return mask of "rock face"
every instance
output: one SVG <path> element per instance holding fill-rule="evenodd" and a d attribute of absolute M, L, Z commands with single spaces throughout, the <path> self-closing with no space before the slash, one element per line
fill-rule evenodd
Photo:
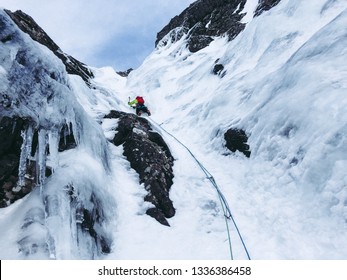
<path fill-rule="evenodd" d="M 172 202 L 169 197 L 169 191 L 172 184 L 174 175 L 172 169 L 174 160 L 168 147 L 161 136 L 152 129 L 150 123 L 145 119 L 132 114 L 125 113 L 117 111 L 112 111 L 104 118 L 112 118 L 119 119 L 117 131 L 112 143 L 118 146 L 123 144 L 124 148 L 124 154 L 129 161 L 131 166 L 139 175 L 140 179 L 140 183 L 143 183 L 148 193 L 145 198 L 145 200 L 152 203 L 153 207 L 147 210 L 147 214 L 154 218 L 163 225 L 169 225 L 167 218 L 172 218 L 175 214 L 175 209 Z"/>
<path fill-rule="evenodd" d="M 224 137 L 226 141 L 226 147 L 233 152 L 239 151 L 239 152 L 243 153 L 246 157 L 250 157 L 251 151 L 248 149 L 250 148 L 248 144 L 247 145 L 248 138 L 245 131 L 241 129 L 237 129 L 231 128 L 224 135 Z"/>
<path fill-rule="evenodd" d="M 189 34 L 187 41 L 188 49 L 192 52 L 196 52 L 212 43 L 214 37 L 226 35 L 230 41 L 235 38 L 244 28 L 245 24 L 241 22 L 242 18 L 246 14 L 242 13 L 247 0 L 198 0 L 192 4 L 179 15 L 171 19 L 171 21 L 161 31 L 157 33 L 157 38 L 155 43 L 156 47 L 162 39 L 168 34 L 170 35 L 167 39 L 162 41 L 161 44 L 166 44 L 168 39 L 172 42 L 178 41 L 185 34 Z M 259 0 L 258 6 L 254 15 L 256 16 L 278 4 L 281 0 Z"/>
<path fill-rule="evenodd" d="M 240 22 L 244 14 L 240 14 L 247 0 L 201 0 L 193 3 L 179 15 L 173 18 L 157 35 L 156 46 L 163 37 L 176 28 L 182 28 L 185 34 L 189 32 L 188 47 L 191 52 L 195 52 L 209 45 L 214 36 L 221 36 L 225 34 L 229 37 L 230 40 L 236 37 L 244 28 L 244 24 Z"/>
<path fill-rule="evenodd" d="M 89 85 L 90 85 L 89 79 L 94 77 L 92 72 L 86 65 L 72 57 L 64 53 L 59 47 L 47 34 L 30 16 L 19 10 L 15 12 L 12 12 L 8 10 L 5 10 L 6 12 L 22 31 L 26 33 L 34 40 L 50 49 L 64 64 L 68 73 L 77 75 L 81 76 L 84 81 Z"/>

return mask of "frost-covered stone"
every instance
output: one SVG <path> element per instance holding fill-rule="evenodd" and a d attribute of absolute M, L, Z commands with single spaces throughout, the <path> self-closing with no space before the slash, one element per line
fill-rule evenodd
<path fill-rule="evenodd" d="M 143 183 L 148 193 L 145 198 L 145 200 L 152 203 L 155 207 L 147 210 L 147 214 L 153 217 L 159 222 L 165 225 L 169 225 L 166 219 L 175 216 L 175 209 L 169 195 L 170 188 L 173 182 L 173 158 L 167 145 L 159 134 L 152 130 L 150 123 L 146 119 L 138 117 L 135 115 L 116 111 L 112 111 L 104 118 L 119 118 L 118 127 L 116 128 L 117 132 L 112 142 L 117 146 L 123 144 L 124 148 L 124 154 L 129 161 L 132 168 L 136 170 L 140 177 L 140 183 Z"/>

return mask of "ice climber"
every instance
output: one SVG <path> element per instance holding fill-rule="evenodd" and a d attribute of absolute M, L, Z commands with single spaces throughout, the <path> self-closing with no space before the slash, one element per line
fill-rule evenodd
<path fill-rule="evenodd" d="M 134 108 L 136 108 L 136 114 L 139 116 L 141 116 L 142 113 L 146 113 L 149 117 L 151 114 L 148 108 L 144 105 L 144 101 L 143 97 L 139 96 L 137 96 L 134 100 L 130 101 L 129 99 L 128 105 Z"/>

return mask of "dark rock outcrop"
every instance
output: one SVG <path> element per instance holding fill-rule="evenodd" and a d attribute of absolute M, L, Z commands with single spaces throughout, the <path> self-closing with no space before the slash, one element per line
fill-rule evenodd
<path fill-rule="evenodd" d="M 224 77 L 226 73 L 227 72 L 222 70 L 224 70 L 224 65 L 219 63 L 218 64 L 219 60 L 218 58 L 215 62 L 215 64 L 213 68 L 212 73 L 221 77 Z"/>
<path fill-rule="evenodd" d="M 172 202 L 169 197 L 170 188 L 173 183 L 173 171 L 172 169 L 174 160 L 168 147 L 161 136 L 157 132 L 153 131 L 149 122 L 145 119 L 132 114 L 125 113 L 117 111 L 112 111 L 104 118 L 114 118 L 119 119 L 117 131 L 112 143 L 118 146 L 123 144 L 124 150 L 124 154 L 129 161 L 131 166 L 139 175 L 140 179 L 140 183 L 143 183 L 148 193 L 144 199 L 152 203 L 154 207 L 147 210 L 147 214 L 154 218 L 162 224 L 169 225 L 167 218 L 172 218 L 175 214 L 175 209 Z"/>
<path fill-rule="evenodd" d="M 231 128 L 224 135 L 224 137 L 226 141 L 226 147 L 233 152 L 239 151 L 245 155 L 246 157 L 250 157 L 251 151 L 248 149 L 250 148 L 248 144 L 247 145 L 248 137 L 244 130 Z"/>
<path fill-rule="evenodd" d="M 215 64 L 214 68 L 213 69 L 213 73 L 216 75 L 220 75 L 224 68 L 225 67 L 221 64 Z"/>
<path fill-rule="evenodd" d="M 133 68 L 129 68 L 128 70 L 124 71 L 115 72 L 117 73 L 117 74 L 123 77 L 127 77 L 133 70 Z"/>
<path fill-rule="evenodd" d="M 94 77 L 92 71 L 83 63 L 79 61 L 71 56 L 64 53 L 59 47 L 47 34 L 34 20 L 33 18 L 21 11 L 12 12 L 8 10 L 4 10 L 22 31 L 26 33 L 34 40 L 50 49 L 64 64 L 68 73 L 78 75 L 90 86 L 90 79 Z"/>
<path fill-rule="evenodd" d="M 259 3 L 254 14 L 254 16 L 258 16 L 265 11 L 269 10 L 273 7 L 277 5 L 281 0 L 259 0 Z"/>
<path fill-rule="evenodd" d="M 157 38 L 155 44 L 156 47 L 162 39 L 168 34 L 171 34 L 167 40 L 175 42 L 181 39 L 184 34 L 188 34 L 187 44 L 188 48 L 191 52 L 196 52 L 210 44 L 215 36 L 228 36 L 229 41 L 233 39 L 244 29 L 245 24 L 241 22 L 242 18 L 246 14 L 242 13 L 247 0 L 198 0 L 192 4 L 179 15 L 174 17 L 161 31 L 157 33 Z M 264 11 L 269 10 L 280 2 L 280 0 L 259 0 L 259 3 L 253 16 L 258 16 Z M 164 40 L 162 42 L 164 45 L 168 42 Z"/>
<path fill-rule="evenodd" d="M 188 47 L 191 52 L 195 52 L 209 45 L 215 36 L 220 36 L 227 35 L 230 40 L 234 38 L 243 30 L 245 25 L 240 22 L 244 14 L 241 13 L 247 0 L 201 0 L 193 3 L 179 15 L 175 17 L 158 33 L 155 45 L 157 46 L 159 42 L 166 35 L 176 28 L 181 28 L 185 34 L 189 32 L 189 37 L 187 41 Z M 175 40 L 180 39 L 180 37 L 174 36 Z"/>

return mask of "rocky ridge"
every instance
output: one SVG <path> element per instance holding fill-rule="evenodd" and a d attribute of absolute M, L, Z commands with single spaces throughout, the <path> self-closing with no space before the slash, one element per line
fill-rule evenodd
<path fill-rule="evenodd" d="M 242 18 L 246 15 L 242 12 L 247 1 L 245 0 L 198 0 L 192 4 L 179 15 L 172 18 L 168 24 L 162 30 L 157 33 L 157 38 L 155 44 L 156 47 L 160 44 L 166 44 L 168 39 L 174 42 L 182 38 L 183 34 L 188 34 L 187 45 L 188 49 L 192 52 L 196 52 L 206 47 L 212 42 L 214 37 L 227 36 L 229 40 L 233 39 L 245 28 L 245 23 L 242 23 Z M 263 12 L 270 9 L 279 3 L 281 0 L 259 0 L 254 16 L 258 16 Z M 167 34 L 171 35 L 167 39 L 163 40 Z"/>

